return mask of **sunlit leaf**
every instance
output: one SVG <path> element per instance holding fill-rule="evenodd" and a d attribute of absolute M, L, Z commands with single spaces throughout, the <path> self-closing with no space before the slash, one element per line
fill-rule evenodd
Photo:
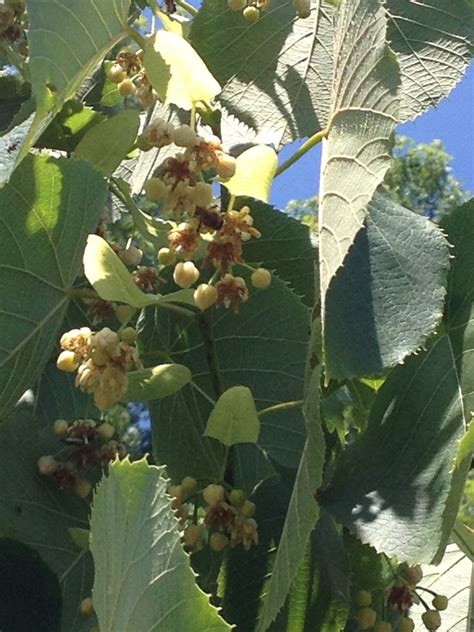
<path fill-rule="evenodd" d="M 223 183 L 231 194 L 237 196 L 246 196 L 265 201 L 269 201 L 271 185 L 276 171 L 278 161 L 276 152 L 270 147 L 263 145 L 258 145 L 243 152 L 237 159 L 237 163 L 235 175 L 231 178 Z"/>
<path fill-rule="evenodd" d="M 232 629 L 210 604 L 208 598 L 197 586 L 189 562 L 189 557 L 182 548 L 178 525 L 166 493 L 167 483 L 160 468 L 148 465 L 145 459 L 134 463 L 127 460 L 113 463 L 106 478 L 100 483 L 94 498 L 91 521 L 91 549 L 96 570 L 93 592 L 93 599 L 101 632 L 135 632 L 139 631 L 160 632 L 166 630 L 184 632 L 204 631 L 219 632 Z"/>
<path fill-rule="evenodd" d="M 0 419 L 25 390 L 37 380 L 58 340 L 60 326 L 63 321 L 69 301 L 67 292 L 71 289 L 80 270 L 82 248 L 88 231 L 95 230 L 106 199 L 106 185 L 100 175 L 85 161 L 55 160 L 46 156 L 30 156 L 25 160 L 9 182 L 0 192 L 0 285 L 3 289 L 0 293 Z"/>
<path fill-rule="evenodd" d="M 208 419 L 204 435 L 218 439 L 225 447 L 240 443 L 256 443 L 258 439 L 260 424 L 252 394 L 249 388 L 241 386 L 235 386 L 226 390 L 219 398 Z"/>
<path fill-rule="evenodd" d="M 130 150 L 138 132 L 139 124 L 139 116 L 137 112 L 132 110 L 126 110 L 111 118 L 108 118 L 98 125 L 89 130 L 75 149 L 75 157 L 90 161 L 99 172 L 106 176 L 111 176 Z"/>
<path fill-rule="evenodd" d="M 170 396 L 178 391 L 190 381 L 191 377 L 191 373 L 186 366 L 178 364 L 163 364 L 151 368 L 143 369 L 127 373 L 128 383 L 128 388 L 126 393 L 123 397 L 124 401 L 148 401 Z"/>
<path fill-rule="evenodd" d="M 127 304 L 133 307 L 140 308 L 163 302 L 179 302 L 193 304 L 193 290 L 180 290 L 171 294 L 163 295 L 146 294 L 139 289 L 134 282 L 129 271 L 106 241 L 98 235 L 92 234 L 88 236 L 83 262 L 85 274 L 88 280 L 102 299 L 108 301 L 115 301 Z"/>
<path fill-rule="evenodd" d="M 199 101 L 209 103 L 221 90 L 220 86 L 211 74 L 202 60 L 190 44 L 183 38 L 171 31 L 159 30 L 152 40 L 148 40 L 143 60 L 148 78 L 162 101 L 166 103 L 172 103 L 184 109 L 189 110 Z"/>

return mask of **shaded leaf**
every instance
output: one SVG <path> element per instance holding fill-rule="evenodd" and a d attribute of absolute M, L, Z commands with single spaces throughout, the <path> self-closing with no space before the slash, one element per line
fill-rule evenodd
<path fill-rule="evenodd" d="M 460 521 L 460 520 L 456 520 L 453 530 L 452 534 L 452 538 L 455 543 L 464 554 L 472 561 L 474 561 L 474 531 L 465 525 Z"/>
<path fill-rule="evenodd" d="M 189 562 L 189 557 L 182 548 L 177 522 L 166 494 L 167 484 L 159 468 L 148 465 L 145 460 L 132 463 L 127 460 L 111 464 L 108 475 L 99 486 L 94 498 L 91 520 L 91 549 L 96 570 L 93 592 L 93 599 L 101 632 L 122 632 L 176 630 L 181 632 L 230 630 L 230 626 L 218 615 L 216 610 L 197 586 Z"/>
<path fill-rule="evenodd" d="M 150 408 L 153 422 L 154 453 L 159 463 L 166 463 L 174 480 L 190 474 L 198 478 L 213 477 L 221 471 L 222 448 L 214 440 L 201 437 L 216 398 L 222 391 L 236 385 L 246 386 L 251 390 L 258 410 L 274 404 L 301 399 L 303 391 L 304 357 L 309 336 L 309 311 L 281 280 L 275 278 L 267 290 L 253 294 L 247 303 L 243 304 L 239 314 L 224 309 L 212 310 L 197 319 L 184 317 L 169 311 L 147 309 L 145 316 L 139 324 L 141 341 L 150 354 L 150 362 L 158 357 L 182 363 L 189 367 L 193 375 L 193 381 L 175 396 L 153 403 Z M 304 434 L 301 411 L 296 408 L 262 416 L 258 445 L 274 460 L 285 467 L 293 468 L 298 465 L 304 442 Z M 221 379 L 216 378 L 215 368 L 207 362 L 215 357 Z M 209 320 L 210 314 L 215 314 L 213 321 Z"/>
<path fill-rule="evenodd" d="M 438 325 L 443 313 L 449 263 L 448 243 L 437 226 L 424 217 L 415 214 L 391 201 L 388 195 L 379 191 L 369 204 L 366 226 L 358 232 L 343 265 L 336 274 L 326 297 L 325 360 L 329 373 L 337 378 L 381 374 L 386 367 L 397 365 L 408 355 L 420 348 Z"/>
<path fill-rule="evenodd" d="M 257 443 L 260 429 L 260 423 L 251 390 L 246 387 L 235 386 L 224 391 L 217 401 L 208 419 L 204 435 L 215 438 L 227 447 L 241 443 Z"/>
<path fill-rule="evenodd" d="M 0 191 L 1 224 L 0 237 L 0 282 L 2 289 L 0 304 L 0 418 L 39 376 L 57 340 L 60 326 L 63 321 L 69 301 L 67 292 L 72 286 L 80 269 L 82 249 L 86 234 L 96 228 L 106 197 L 106 186 L 99 174 L 87 163 L 82 161 L 54 160 L 45 156 L 29 156 L 13 176 L 9 184 Z"/>
<path fill-rule="evenodd" d="M 307 385 L 304 412 L 306 424 L 307 437 L 298 470 L 282 534 L 279 543 L 258 626 L 259 632 L 267 630 L 282 608 L 303 561 L 309 539 L 319 517 L 319 507 L 315 495 L 322 482 L 325 448 L 325 443 L 321 425 L 319 408 L 320 374 L 319 365 L 311 372 Z"/>
<path fill-rule="evenodd" d="M 62 601 L 61 632 L 89 632 L 95 618 L 81 616 L 79 609 L 81 599 L 90 594 L 93 577 L 92 560 L 88 554 L 78 549 L 71 538 L 69 529 L 77 527 L 87 529 L 89 504 L 68 490 L 61 490 L 57 482 L 40 475 L 37 470 L 37 463 L 40 456 L 58 452 L 61 445 L 51 426 L 46 426 L 32 417 L 29 410 L 17 409 L 0 427 L 0 440 L 4 451 L 0 466 L 0 473 L 2 481 L 2 493 L 0 501 L 0 532 L 2 536 L 18 540 L 34 549 L 59 579 Z M 21 445 L 21 459 L 18 453 Z"/>
<path fill-rule="evenodd" d="M 409 120 L 414 118 L 446 97 L 461 79 L 471 60 L 474 50 L 474 6 L 463 0 L 452 0 L 448 3 L 443 0 L 427 0 L 420 2 L 401 0 L 387 0 L 386 5 L 389 18 L 388 38 L 392 49 L 396 52 L 401 72 L 402 84 L 400 114 L 400 120 Z"/>
<path fill-rule="evenodd" d="M 178 364 L 163 364 L 154 367 L 135 371 L 127 373 L 128 383 L 127 391 L 123 398 L 124 401 L 147 401 L 167 397 L 175 393 L 185 386 L 191 380 L 191 373 L 186 366 Z"/>
<path fill-rule="evenodd" d="M 370 415 L 368 428 L 344 453 L 338 464 L 331 489 L 327 493 L 325 501 L 338 520 L 345 524 L 364 541 L 389 554 L 396 554 L 399 560 L 425 562 L 435 559 L 439 562 L 454 525 L 470 462 L 469 455 L 457 468 L 453 468 L 460 439 L 464 433 L 474 407 L 473 392 L 474 327 L 472 318 L 473 280 L 471 272 L 474 263 L 472 247 L 474 236 L 474 205 L 473 201 L 453 211 L 445 225 L 449 240 L 455 247 L 455 258 L 450 274 L 444 332 L 431 341 L 426 350 L 392 371 L 378 393 Z"/>
<path fill-rule="evenodd" d="M 246 23 L 240 12 L 231 11 L 219 0 L 205 0 L 191 27 L 191 40 L 216 78 L 224 87 L 219 99 L 228 111 L 249 126 L 259 131 L 271 130 L 273 143 L 277 146 L 314 133 L 327 126 L 333 69 L 334 8 L 317 0 L 312 0 L 312 17 L 302 20 L 297 18 L 294 6 L 286 0 L 273 0 L 271 10 L 263 12 L 259 20 L 252 24 Z"/>
<path fill-rule="evenodd" d="M 87 160 L 93 164 L 95 168 L 105 176 L 111 176 L 130 150 L 137 135 L 139 124 L 139 116 L 137 112 L 132 110 L 126 110 L 106 120 L 88 131 L 76 148 L 75 153 L 76 158 Z"/>

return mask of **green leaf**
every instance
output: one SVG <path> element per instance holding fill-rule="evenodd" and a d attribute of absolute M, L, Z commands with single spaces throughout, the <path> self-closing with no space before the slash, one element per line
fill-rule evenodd
<path fill-rule="evenodd" d="M 83 244 L 87 233 L 96 228 L 106 199 L 106 185 L 100 175 L 86 162 L 62 159 L 54 160 L 46 156 L 28 156 L 9 182 L 0 192 L 0 212 L 2 227 L 0 231 L 0 283 L 2 290 L 0 301 L 0 419 L 21 394 L 37 380 L 58 339 L 59 328 L 64 318 L 69 301 L 67 293 L 72 286 L 80 269 Z"/>
<path fill-rule="evenodd" d="M 197 16 L 192 22 L 191 40 L 216 78 L 224 87 L 219 99 L 228 110 L 249 126 L 263 132 L 268 132 L 275 146 L 312 134 L 325 127 L 328 121 L 333 67 L 334 9 L 326 4 L 314 1 L 311 18 L 302 20 L 297 17 L 294 6 L 286 0 L 272 0 L 271 10 L 263 13 L 258 21 L 250 25 L 242 18 L 241 12 L 230 11 L 220 0 L 205 0 Z"/>
<path fill-rule="evenodd" d="M 230 626 L 221 618 L 206 596 L 197 586 L 189 562 L 189 557 L 182 548 L 177 522 L 166 494 L 167 484 L 159 468 L 147 465 L 146 460 L 131 463 L 127 460 L 111 464 L 108 475 L 99 486 L 94 498 L 91 520 L 91 549 L 96 570 L 93 592 L 93 600 L 101 632 L 124 632 L 174 630 L 182 632 L 230 630 Z"/>
<path fill-rule="evenodd" d="M 223 392 L 213 409 L 208 419 L 204 435 L 215 438 L 228 447 L 240 443 L 257 443 L 260 429 L 260 423 L 252 394 L 249 388 L 241 386 L 234 386 Z"/>
<path fill-rule="evenodd" d="M 336 273 L 343 264 L 357 234 L 363 226 L 369 202 L 380 184 L 390 164 L 391 139 L 398 115 L 399 70 L 396 60 L 386 43 L 386 16 L 380 0 L 344 0 L 337 14 L 335 49 L 335 69 L 331 98 L 329 134 L 324 142 L 320 189 L 319 234 L 321 291 L 324 336 L 328 322 L 326 295 L 331 283 L 337 283 Z"/>
<path fill-rule="evenodd" d="M 276 152 L 270 147 L 265 145 L 257 145 L 245 151 L 238 156 L 236 163 L 236 171 L 233 177 L 223 183 L 229 192 L 235 196 L 247 196 L 267 202 L 269 198 L 271 187 L 276 170 L 278 161 Z"/>
<path fill-rule="evenodd" d="M 90 161 L 98 171 L 108 178 L 113 173 L 130 150 L 137 135 L 140 122 L 138 112 L 131 110 L 125 110 L 117 115 L 104 121 L 87 132 L 75 150 L 75 156 L 80 159 L 84 159 Z"/>
<path fill-rule="evenodd" d="M 72 540 L 77 547 L 85 551 L 89 550 L 89 545 L 90 533 L 89 529 L 87 529 L 76 527 L 72 527 L 68 529 L 68 531 L 70 536 Z"/>
<path fill-rule="evenodd" d="M 84 79 L 89 75 L 110 49 L 126 35 L 130 0 L 103 0 L 98 4 L 92 0 L 75 3 L 73 9 L 67 0 L 27 0 L 28 25 L 29 63 L 32 80 L 32 91 L 35 98 L 37 110 L 33 121 L 33 115 L 17 129 L 16 136 L 22 135 L 19 151 L 4 162 L 2 149 L 0 147 L 0 167 L 5 167 L 0 184 L 6 181 L 13 170 L 27 154 L 30 148 L 65 102 L 74 95 Z"/>
<path fill-rule="evenodd" d="M 186 110 L 190 110 L 199 101 L 209 104 L 214 97 L 221 91 L 221 87 L 209 71 L 201 58 L 191 45 L 182 37 L 173 32 L 163 30 L 159 30 L 152 39 L 147 40 L 143 61 L 149 81 L 158 93 L 160 100 L 168 104 L 172 103 Z"/>
<path fill-rule="evenodd" d="M 60 111 L 35 144 L 38 147 L 46 147 L 72 153 L 87 131 L 95 126 L 103 120 L 105 116 L 98 112 L 76 100 L 70 100 L 65 103 Z"/>
<path fill-rule="evenodd" d="M 318 365 L 312 372 L 306 387 L 307 391 L 304 410 L 307 433 L 307 437 L 297 474 L 283 530 L 278 547 L 260 618 L 258 630 L 262 632 L 268 629 L 285 603 L 288 594 L 302 564 L 311 533 L 315 527 L 319 517 L 319 507 L 315 497 L 316 490 L 321 486 L 325 449 L 325 443 L 321 425 L 319 408 L 320 368 Z"/>
<path fill-rule="evenodd" d="M 98 235 L 89 234 L 83 260 L 85 275 L 102 300 L 115 301 L 127 304 L 136 308 L 141 308 L 163 302 L 177 302 L 194 304 L 193 290 L 182 290 L 165 295 L 146 294 L 140 290 L 134 282 L 129 271 L 106 241 Z"/>
<path fill-rule="evenodd" d="M 341 455 L 330 490 L 325 494 L 325 502 L 337 519 L 345 524 L 365 542 L 403 561 L 422 562 L 439 561 L 453 528 L 470 463 L 469 454 L 457 468 L 453 468 L 459 445 L 474 408 L 473 360 L 474 340 L 473 310 L 474 282 L 471 272 L 474 261 L 472 242 L 474 238 L 474 201 L 453 211 L 445 225 L 449 240 L 454 246 L 454 262 L 450 274 L 444 332 L 432 340 L 425 351 L 408 359 L 405 364 L 394 369 L 379 391 L 370 415 L 368 429 Z"/>
<path fill-rule="evenodd" d="M 246 198 L 240 198 L 235 207 L 240 208 L 244 205 L 250 206 L 255 227 L 261 232 L 261 237 L 257 240 L 249 240 L 243 244 L 244 259 L 248 263 L 254 265 L 262 265 L 266 268 L 274 271 L 279 278 L 287 282 L 295 292 L 308 307 L 312 307 L 315 301 L 314 285 L 316 250 L 311 241 L 309 228 L 297 220 L 265 203 Z"/>
<path fill-rule="evenodd" d="M 124 401 L 145 401 L 164 398 L 169 396 L 175 393 L 185 386 L 191 379 L 191 373 L 186 366 L 178 364 L 163 364 L 154 367 L 135 371 L 127 373 L 128 383 L 127 391 L 123 398 Z"/>
<path fill-rule="evenodd" d="M 15 540 L 0 537 L 0 563 L 2 570 L 0 577 L 0 625 L 2 630 L 20 632 L 26 632 L 30 630 L 37 632 L 59 632 L 60 624 L 61 593 L 57 579 L 48 567 L 31 548 Z"/>
<path fill-rule="evenodd" d="M 452 539 L 463 552 L 464 554 L 468 556 L 471 561 L 474 561 L 474 531 L 463 524 L 460 520 L 456 520 L 453 530 L 452 535 Z"/>
<path fill-rule="evenodd" d="M 0 440 L 3 452 L 0 468 L 2 483 L 2 492 L 0 500 L 0 535 L 20 541 L 34 549 L 59 579 L 62 601 L 61 632 L 88 632 L 96 619 L 82 616 L 79 611 L 80 600 L 90 594 L 93 577 L 92 561 L 88 553 L 78 549 L 71 538 L 69 529 L 78 527 L 88 529 L 88 503 L 78 497 L 69 490 L 61 490 L 56 481 L 40 475 L 37 470 L 37 463 L 40 456 L 57 453 L 61 448 L 61 443 L 50 427 L 34 419 L 29 410 L 22 407 L 17 409 L 0 427 Z"/>
<path fill-rule="evenodd" d="M 388 0 L 386 4 L 389 20 L 388 38 L 392 49 L 396 52 L 401 71 L 402 81 L 400 119 L 404 121 L 414 118 L 446 97 L 460 80 L 471 61 L 474 50 L 474 5 L 470 5 L 464 0 L 451 0 L 448 5 L 444 0 L 429 0 L 421 3 L 402 0 Z"/>
<path fill-rule="evenodd" d="M 304 358 L 309 336 L 309 311 L 287 287 L 285 283 L 275 278 L 267 290 L 253 293 L 247 303 L 243 304 L 239 314 L 222 308 L 206 313 L 198 319 L 184 317 L 167 310 L 146 310 L 145 317 L 139 322 L 140 340 L 150 355 L 150 360 L 158 357 L 182 363 L 189 367 L 193 375 L 193 381 L 175 396 L 151 404 L 154 454 L 159 463 L 166 463 L 173 480 L 192 475 L 198 478 L 214 477 L 221 472 L 222 450 L 216 441 L 202 436 L 207 421 L 216 399 L 225 390 L 236 385 L 246 386 L 251 390 L 258 410 L 279 403 L 301 399 L 303 394 Z M 298 465 L 304 442 L 303 420 L 300 409 L 291 409 L 262 416 L 258 445 L 274 460 L 285 467 L 294 468 Z M 216 374 L 214 360 L 219 368 L 220 382 Z M 248 279 L 248 272 L 242 274 Z"/>
<path fill-rule="evenodd" d="M 4 130 L 8 128 L 12 120 L 22 104 L 28 99 L 30 95 L 29 84 L 25 83 L 21 83 L 17 77 L 13 75 L 2 75 L 0 78 L 0 130 Z"/>
<path fill-rule="evenodd" d="M 337 273 L 326 295 L 325 312 L 326 316 L 324 345 L 326 366 L 330 374 L 337 378 L 381 374 L 386 367 L 397 365 L 408 355 L 420 348 L 438 325 L 443 313 L 449 263 L 448 243 L 437 226 L 426 218 L 415 214 L 392 201 L 388 195 L 380 190 L 369 204 L 366 226 L 358 232 L 342 267 Z"/>

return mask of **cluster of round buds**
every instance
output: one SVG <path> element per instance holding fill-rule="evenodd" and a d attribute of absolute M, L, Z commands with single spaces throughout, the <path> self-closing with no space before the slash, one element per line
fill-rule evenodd
<path fill-rule="evenodd" d="M 221 485 L 211 484 L 204 488 L 201 492 L 197 492 L 197 482 L 194 478 L 186 477 L 179 485 L 171 486 L 168 491 L 172 499 L 171 504 L 177 515 L 183 529 L 183 543 L 190 550 L 194 552 L 200 550 L 205 546 L 206 542 L 213 551 L 220 552 L 229 546 L 234 547 L 240 544 L 248 551 L 252 545 L 258 543 L 257 523 L 253 518 L 255 511 L 255 504 L 247 499 L 244 491 L 235 489 L 228 492 Z M 204 511 L 196 508 L 200 496 L 204 502 Z M 190 500 L 195 504 L 195 510 L 191 511 Z"/>
<path fill-rule="evenodd" d="M 108 73 L 108 77 L 112 82 L 117 84 L 119 94 L 124 97 L 136 95 L 142 106 L 146 108 L 153 106 L 158 97 L 150 84 L 145 72 L 140 56 L 135 53 L 126 51 L 121 51 L 117 56 Z"/>
<path fill-rule="evenodd" d="M 53 432 L 71 449 L 66 462 L 58 462 L 55 457 L 51 455 L 42 456 L 38 461 L 38 469 L 40 474 L 54 478 L 62 489 L 67 488 L 72 489 L 78 496 L 85 498 L 91 490 L 91 483 L 79 474 L 79 470 L 90 469 L 97 466 L 103 466 L 116 458 L 121 459 L 125 457 L 125 449 L 123 445 L 113 440 L 115 429 L 110 423 L 104 422 L 98 425 L 92 420 L 79 419 L 70 424 L 67 420 L 57 419 L 53 426 Z"/>
<path fill-rule="evenodd" d="M 254 23 L 259 19 L 261 12 L 265 11 L 269 8 L 270 0 L 250 0 L 249 2 L 246 0 L 228 0 L 228 7 L 233 11 L 242 11 L 245 20 L 250 23 Z"/>
<path fill-rule="evenodd" d="M 93 334 L 88 327 L 67 331 L 61 338 L 60 343 L 62 350 L 57 359 L 57 365 L 59 369 L 68 372 L 77 372 L 76 381 L 76 386 L 85 392 L 94 393 L 94 401 L 99 409 L 104 410 L 110 408 L 122 398 L 128 388 L 127 371 L 141 368 L 135 343 L 136 339 L 136 331 L 130 326 L 117 333 L 106 327 Z"/>
<path fill-rule="evenodd" d="M 25 11 L 25 4 L 24 0 L 4 0 L 0 5 L 0 38 L 6 39 L 10 44 L 15 46 L 19 53 L 23 56 L 27 56 L 28 52 L 28 45 L 26 39 L 27 17 Z"/>

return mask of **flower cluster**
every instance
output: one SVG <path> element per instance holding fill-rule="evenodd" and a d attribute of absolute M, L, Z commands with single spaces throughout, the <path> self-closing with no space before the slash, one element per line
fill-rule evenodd
<path fill-rule="evenodd" d="M 155 171 L 152 177 L 145 182 L 144 189 L 148 199 L 159 204 L 163 215 L 174 224 L 167 236 L 169 247 L 161 249 L 158 254 L 159 263 L 164 266 L 175 265 L 173 277 L 176 284 L 183 288 L 190 288 L 199 280 L 200 272 L 192 260 L 198 257 L 204 246 L 203 266 L 213 266 L 217 273 L 209 284 L 200 284 L 194 295 L 196 305 L 203 310 L 215 304 L 238 310 L 241 303 L 247 301 L 249 293 L 244 278 L 232 274 L 233 265 L 245 265 L 243 254 L 243 242 L 262 236 L 256 227 L 249 206 L 237 210 L 231 208 L 225 213 L 214 203 L 212 185 L 208 182 L 216 174 L 223 178 L 229 178 L 235 173 L 236 160 L 225 151 L 219 139 L 213 136 L 206 138 L 199 135 L 188 125 L 175 126 L 162 119 L 155 119 L 144 131 L 139 140 L 141 149 L 160 148 L 173 143 L 184 150 L 165 160 Z M 251 280 L 253 286 L 260 289 L 268 287 L 272 281 L 270 272 L 261 268 L 253 272 Z"/>
<path fill-rule="evenodd" d="M 432 608 L 429 607 L 420 595 L 419 591 L 432 592 L 418 585 L 423 576 L 422 568 L 418 565 L 410 567 L 404 564 L 399 567 L 397 574 L 399 580 L 390 590 L 387 600 L 387 607 L 393 612 L 402 613 L 397 623 L 397 632 L 413 632 L 415 625 L 413 619 L 407 616 L 409 610 L 413 603 L 422 603 L 426 610 L 421 617 L 424 627 L 428 630 L 437 630 L 441 624 L 440 612 L 446 609 L 448 605 L 448 597 L 433 593 Z M 372 607 L 372 594 L 366 590 L 359 590 L 355 595 L 355 601 L 357 608 L 356 616 L 359 629 L 366 630 L 374 628 L 376 632 L 391 632 L 392 627 L 389 622 L 378 619 L 377 613 Z"/>
<path fill-rule="evenodd" d="M 2 37 L 11 45 L 15 47 L 19 54 L 25 57 L 28 55 L 28 46 L 26 38 L 26 30 L 28 25 L 25 10 L 25 4 L 24 0 L 5 0 L 0 6 L 0 41 Z"/>
<path fill-rule="evenodd" d="M 197 480 L 187 476 L 180 484 L 169 488 L 169 493 L 172 498 L 171 502 L 184 529 L 183 534 L 183 541 L 186 547 L 193 551 L 200 550 L 207 541 L 212 550 L 218 552 L 222 551 L 229 546 L 233 548 L 241 544 L 246 551 L 250 550 L 252 545 L 258 544 L 258 531 L 257 524 L 253 517 L 255 510 L 255 504 L 246 498 L 245 494 L 242 490 L 234 489 L 228 492 L 221 485 L 211 484 L 204 488 L 201 493 L 197 494 Z M 198 511 L 191 512 L 189 504 L 190 497 L 194 497 L 194 505 L 198 500 L 198 496 L 202 497 L 205 505 Z M 192 521 L 188 516 L 193 516 Z"/>
<path fill-rule="evenodd" d="M 141 365 L 135 344 L 137 335 L 135 330 L 131 327 L 115 332 L 106 327 L 95 333 L 87 327 L 66 332 L 61 338 L 60 343 L 62 350 L 57 359 L 57 365 L 59 369 L 68 372 L 77 372 L 75 385 L 87 393 L 94 393 L 94 401 L 99 409 L 104 410 L 110 408 L 122 398 L 128 388 L 127 371 L 138 369 Z"/>
<path fill-rule="evenodd" d="M 134 52 L 120 51 L 108 72 L 108 77 L 112 82 L 117 84 L 118 90 L 121 96 L 126 97 L 135 95 L 145 109 L 153 106 L 157 98 L 156 92 L 153 89 L 148 79 L 142 63 L 141 57 Z"/>
<path fill-rule="evenodd" d="M 116 458 L 123 459 L 126 453 L 124 446 L 113 439 L 115 432 L 114 426 L 108 422 L 104 422 L 98 425 L 94 420 L 82 419 L 77 420 L 70 424 L 65 419 L 59 419 L 54 422 L 53 430 L 70 449 L 68 459 L 63 462 L 58 461 L 53 455 L 45 455 L 40 457 L 38 461 L 38 469 L 41 474 L 52 478 L 57 481 L 61 489 L 72 489 L 78 496 L 83 498 L 87 497 L 91 490 L 91 483 L 80 475 L 80 470 L 86 470 L 99 466 L 104 466 Z"/>

